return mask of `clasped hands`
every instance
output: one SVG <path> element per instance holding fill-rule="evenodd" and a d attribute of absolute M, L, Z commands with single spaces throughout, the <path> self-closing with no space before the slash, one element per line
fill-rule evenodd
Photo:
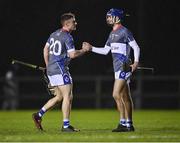
<path fill-rule="evenodd" d="M 82 49 L 86 52 L 88 52 L 92 50 L 92 45 L 87 42 L 83 42 L 82 45 Z"/>

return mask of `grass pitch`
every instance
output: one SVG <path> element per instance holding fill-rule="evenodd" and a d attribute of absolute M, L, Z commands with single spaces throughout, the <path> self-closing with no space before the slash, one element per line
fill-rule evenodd
<path fill-rule="evenodd" d="M 154 142 L 180 142 L 180 110 L 168 110 L 170 111 L 160 110 L 155 111 L 149 110 L 140 110 L 134 112 L 134 123 L 136 130 L 135 132 L 116 133 L 110 131 L 117 126 L 118 120 L 118 114 L 116 110 L 73 110 L 71 116 L 71 124 L 81 130 L 80 132 L 72 133 L 61 133 L 60 129 L 62 125 L 62 115 L 60 111 L 54 110 L 50 111 L 46 113 L 43 119 L 43 126 L 46 132 L 39 132 L 35 127 L 32 120 L 31 116 L 34 111 L 26 111 L 0 111 L 0 141 L 3 142 L 7 141 L 20 142 L 24 141 L 27 142 L 145 142 L 149 141 Z"/>

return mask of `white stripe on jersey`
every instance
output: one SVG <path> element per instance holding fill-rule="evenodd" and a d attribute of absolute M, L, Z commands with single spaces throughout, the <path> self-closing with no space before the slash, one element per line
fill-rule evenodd
<path fill-rule="evenodd" d="M 72 49 L 72 51 L 76 49 L 73 48 L 68 46 L 70 45 L 66 44 L 66 41 L 65 44 L 68 48 L 68 50 L 66 51 L 71 52 Z"/>
<path fill-rule="evenodd" d="M 68 53 L 76 50 L 74 49 L 71 49 L 67 50 Z"/>
<path fill-rule="evenodd" d="M 126 55 L 126 44 L 122 43 L 111 43 L 111 52 L 114 53 L 119 53 L 125 55 Z"/>

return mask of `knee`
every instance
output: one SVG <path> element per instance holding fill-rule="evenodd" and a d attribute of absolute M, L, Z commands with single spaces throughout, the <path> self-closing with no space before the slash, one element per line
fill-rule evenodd
<path fill-rule="evenodd" d="M 121 98 L 120 94 L 119 94 L 115 92 L 114 91 L 113 95 L 112 95 L 115 100 L 117 100 L 121 99 Z"/>
<path fill-rule="evenodd" d="M 63 95 L 63 100 L 65 100 L 71 102 L 72 99 L 70 95 L 65 95 L 64 97 Z"/>
<path fill-rule="evenodd" d="M 126 93 L 123 97 L 123 101 L 127 103 L 127 102 L 131 102 L 131 97 L 127 94 Z"/>

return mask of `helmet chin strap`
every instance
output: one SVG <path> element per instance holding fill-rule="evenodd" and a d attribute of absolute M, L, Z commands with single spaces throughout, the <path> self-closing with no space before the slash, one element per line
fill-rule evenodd
<path fill-rule="evenodd" d="M 112 22 L 108 22 L 106 23 L 110 26 L 113 26 L 115 24 L 121 23 L 119 22 L 121 21 L 119 17 L 113 16 L 111 16 L 111 20 L 110 21 Z"/>
<path fill-rule="evenodd" d="M 114 16 L 113 19 L 113 23 L 115 24 L 120 23 L 120 19 L 118 17 Z"/>

